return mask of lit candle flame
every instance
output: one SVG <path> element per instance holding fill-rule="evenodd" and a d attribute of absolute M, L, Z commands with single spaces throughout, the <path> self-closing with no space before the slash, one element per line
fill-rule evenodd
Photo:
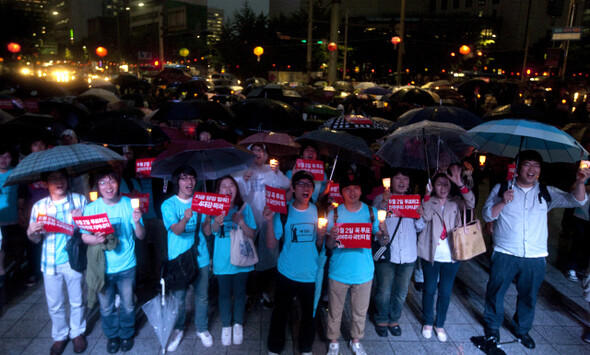
<path fill-rule="evenodd" d="M 385 189 L 389 189 L 391 185 L 391 178 L 383 178 L 382 181 L 382 183 L 385 188 Z"/>
<path fill-rule="evenodd" d="M 274 159 L 271 159 L 270 162 L 269 161 L 271 167 L 275 167 L 278 166 L 279 163 L 278 160 Z"/>
<path fill-rule="evenodd" d="M 319 218 L 318 221 L 318 226 L 319 228 L 323 228 L 323 227 L 327 226 L 328 222 L 329 221 L 325 218 Z"/>
<path fill-rule="evenodd" d="M 334 208 L 337 208 L 339 204 L 335 202 L 333 202 L 332 205 Z"/>
<path fill-rule="evenodd" d="M 48 214 L 46 213 L 46 209 L 44 205 L 39 205 L 38 211 L 38 215 L 41 216 Z"/>
<path fill-rule="evenodd" d="M 480 155 L 479 158 L 479 162 L 480 166 L 483 166 L 485 164 L 487 157 L 484 155 Z"/>
<path fill-rule="evenodd" d="M 387 211 L 383 210 L 379 210 L 378 213 L 378 219 L 380 222 L 384 222 L 386 218 L 387 214 Z"/>
<path fill-rule="evenodd" d="M 96 191 L 92 191 L 90 192 L 89 193 L 89 197 L 91 201 L 93 201 L 97 200 L 98 196 L 98 192 Z"/>
<path fill-rule="evenodd" d="M 138 209 L 140 205 L 140 202 L 138 198 L 135 198 L 131 199 L 131 205 L 133 209 Z"/>

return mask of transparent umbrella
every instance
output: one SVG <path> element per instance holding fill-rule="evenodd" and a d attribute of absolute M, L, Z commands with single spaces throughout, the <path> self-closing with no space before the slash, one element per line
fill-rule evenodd
<path fill-rule="evenodd" d="M 149 322 L 153 327 L 156 334 L 161 345 L 161 350 L 162 354 L 165 354 L 166 350 L 166 346 L 173 329 L 178 316 L 179 302 L 173 295 L 166 295 L 164 278 L 163 277 L 160 281 L 162 292 L 155 297 L 144 304 L 142 308 L 147 317 Z"/>

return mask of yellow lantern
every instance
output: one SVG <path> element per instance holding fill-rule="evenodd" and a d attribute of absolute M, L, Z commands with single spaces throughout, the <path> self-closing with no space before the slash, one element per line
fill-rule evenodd
<path fill-rule="evenodd" d="M 264 52 L 263 48 L 260 46 L 258 46 L 254 48 L 253 53 L 257 56 L 257 60 L 258 62 L 260 61 L 260 57 Z"/>
<path fill-rule="evenodd" d="M 461 54 L 466 55 L 470 53 L 471 52 L 471 48 L 470 47 L 466 45 L 462 45 L 459 50 L 459 51 Z"/>
<path fill-rule="evenodd" d="M 103 57 L 107 55 L 107 49 L 103 47 L 98 47 L 95 52 L 99 57 Z"/>
<path fill-rule="evenodd" d="M 190 51 L 186 48 L 181 48 L 179 51 L 180 56 L 185 57 L 187 57 L 190 53 Z"/>

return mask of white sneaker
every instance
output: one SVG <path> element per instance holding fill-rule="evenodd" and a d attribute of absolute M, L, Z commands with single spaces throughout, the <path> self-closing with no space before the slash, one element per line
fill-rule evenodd
<path fill-rule="evenodd" d="M 268 354 L 269 355 L 280 355 L 280 354 L 273 352 L 269 351 Z"/>
<path fill-rule="evenodd" d="M 339 343 L 329 343 L 329 347 L 328 350 L 327 355 L 339 355 Z"/>
<path fill-rule="evenodd" d="M 201 341 L 204 347 L 209 347 L 213 346 L 213 340 L 212 336 L 208 330 L 207 330 L 203 332 L 196 332 L 197 337 L 200 338 Z"/>
<path fill-rule="evenodd" d="M 436 333 L 436 335 L 439 341 L 444 342 L 448 341 L 447 340 L 447 335 L 444 329 L 442 328 L 437 328 L 435 327 L 434 329 Z"/>
<path fill-rule="evenodd" d="M 233 329 L 233 344 L 238 345 L 242 344 L 243 340 L 243 326 L 239 324 L 234 324 Z"/>
<path fill-rule="evenodd" d="M 422 334 L 424 338 L 429 339 L 432 337 L 432 326 L 429 326 L 431 328 L 425 328 L 427 327 L 425 324 L 422 329 Z"/>
<path fill-rule="evenodd" d="M 574 282 L 578 282 L 579 280 L 579 279 L 575 270 L 567 270 L 565 274 L 566 278 L 570 281 Z"/>
<path fill-rule="evenodd" d="M 361 343 L 359 342 L 353 342 L 351 340 L 349 344 L 352 352 L 352 353 L 356 355 L 367 355 Z"/>
<path fill-rule="evenodd" d="M 313 355 L 313 353 L 311 352 L 305 352 L 301 353 L 301 355 Z"/>
<path fill-rule="evenodd" d="M 182 339 L 184 334 L 183 330 L 174 329 L 172 334 L 171 339 L 166 350 L 170 352 L 173 352 L 177 350 Z"/>
<path fill-rule="evenodd" d="M 231 345 L 231 339 L 232 331 L 232 327 L 223 327 L 222 330 L 222 335 L 221 337 L 222 341 L 222 345 L 227 346 Z"/>

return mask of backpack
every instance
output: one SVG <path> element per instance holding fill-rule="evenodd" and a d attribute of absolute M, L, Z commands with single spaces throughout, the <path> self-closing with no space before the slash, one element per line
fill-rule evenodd
<path fill-rule="evenodd" d="M 539 185 L 539 193 L 538 195 L 539 203 L 542 203 L 542 199 L 544 199 L 547 203 L 548 204 L 552 201 L 551 196 L 549 193 L 547 186 L 545 183 L 540 182 Z M 498 197 L 502 198 L 505 191 L 507 191 L 508 187 L 508 183 L 509 182 L 505 181 L 500 184 L 500 188 L 498 192 Z"/>

